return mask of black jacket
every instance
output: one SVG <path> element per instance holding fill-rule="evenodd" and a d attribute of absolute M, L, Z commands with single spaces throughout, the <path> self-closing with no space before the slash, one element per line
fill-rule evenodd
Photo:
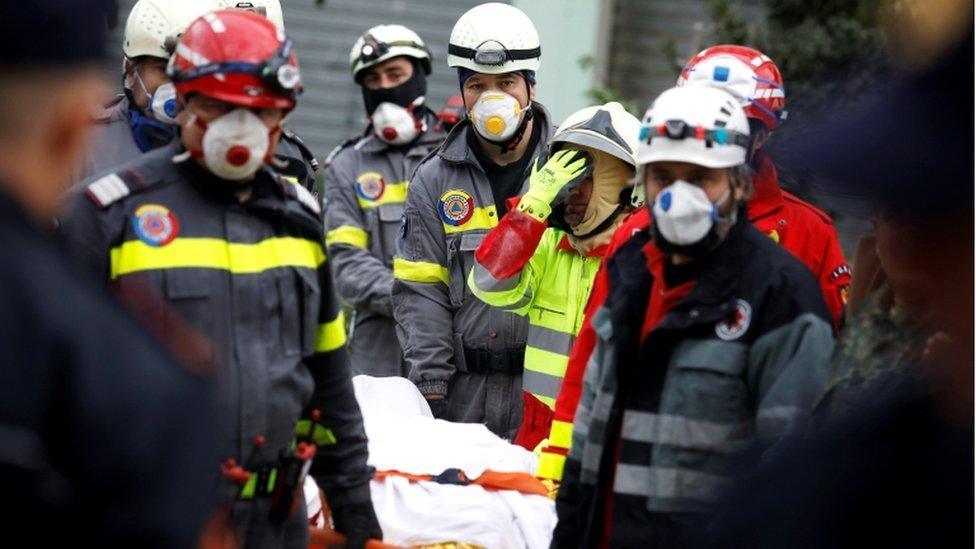
<path fill-rule="evenodd" d="M 50 237 L 38 231 L 16 203 L 0 192 L 0 243 L 7 257 L 0 262 L 0 474 L 4 488 L 4 538 L 39 546 L 77 545 L 91 539 L 105 547 L 191 547 L 211 509 L 215 485 L 214 462 L 217 456 L 212 440 L 216 432 L 211 381 L 182 368 L 100 288 L 85 283 Z"/>
<path fill-rule="evenodd" d="M 650 238 L 647 231 L 637 234 L 608 261 L 609 295 L 591 321 L 598 340 L 584 380 L 584 388 L 574 425 L 574 437 L 557 506 L 560 517 L 557 546 L 597 545 L 607 516 L 606 496 L 613 492 L 611 545 L 615 547 L 670 547 L 683 542 L 685 529 L 700 523 L 717 491 L 728 482 L 730 457 L 756 439 L 770 445 L 800 424 L 823 387 L 833 342 L 830 317 L 815 278 L 800 262 L 751 226 L 743 217 L 720 247 L 704 258 L 695 287 L 671 309 L 646 336 L 641 333 L 653 280 L 644 249 Z"/>

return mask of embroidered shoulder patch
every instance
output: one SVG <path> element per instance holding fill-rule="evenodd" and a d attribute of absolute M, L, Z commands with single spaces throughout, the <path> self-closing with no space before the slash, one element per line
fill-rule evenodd
<path fill-rule="evenodd" d="M 850 276 L 853 274 L 852 269 L 847 263 L 838 267 L 830 274 L 829 279 L 830 282 L 833 282 L 845 275 Z"/>
<path fill-rule="evenodd" d="M 162 247 L 172 242 L 179 234 L 180 227 L 177 217 L 164 206 L 156 204 L 146 204 L 138 208 L 135 212 L 132 219 L 133 229 L 139 239 L 143 242 L 154 247 Z"/>
<path fill-rule="evenodd" d="M 439 213 L 442 221 L 447 224 L 453 226 L 459 226 L 464 224 L 471 219 L 474 213 L 475 207 L 474 201 L 470 194 L 460 189 L 451 189 L 442 194 L 439 201 Z"/>
<path fill-rule="evenodd" d="M 387 185 L 385 180 L 382 175 L 376 172 L 365 172 L 357 177 L 355 188 L 357 195 L 362 199 L 370 202 L 379 200 L 384 195 Z"/>
<path fill-rule="evenodd" d="M 740 338 L 748 329 L 751 323 L 751 317 L 752 311 L 749 303 L 741 299 L 737 299 L 734 309 L 728 316 L 720 320 L 716 323 L 715 330 L 717 336 L 721 339 L 727 341 L 731 341 Z"/>

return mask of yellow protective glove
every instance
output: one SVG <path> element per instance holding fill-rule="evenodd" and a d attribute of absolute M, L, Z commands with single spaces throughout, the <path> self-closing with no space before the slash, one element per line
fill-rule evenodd
<path fill-rule="evenodd" d="M 585 152 L 573 149 L 564 149 L 555 153 L 542 165 L 542 158 L 533 166 L 530 177 L 528 190 L 520 200 L 517 209 L 540 221 L 545 221 L 551 213 L 553 204 L 559 199 L 563 198 L 568 187 L 583 180 L 589 172 L 592 163 L 590 155 Z"/>

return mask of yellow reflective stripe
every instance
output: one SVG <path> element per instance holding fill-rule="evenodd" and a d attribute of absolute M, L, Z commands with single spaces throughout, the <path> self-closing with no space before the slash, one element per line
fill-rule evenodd
<path fill-rule="evenodd" d="M 448 286 L 449 283 L 449 276 L 448 269 L 436 263 L 423 262 L 417 261 L 410 261 L 400 258 L 395 258 L 393 264 L 393 270 L 394 278 L 411 282 L 426 283 L 432 283 L 441 282 Z"/>
<path fill-rule="evenodd" d="M 560 378 L 564 377 L 568 363 L 568 357 L 567 355 L 550 352 L 527 344 L 525 352 L 525 369 L 534 371 Z"/>
<path fill-rule="evenodd" d="M 183 268 L 201 268 L 225 270 L 235 274 L 252 274 L 283 267 L 302 267 L 317 269 L 326 259 L 325 251 L 319 242 L 295 237 L 277 237 L 250 244 L 235 243 L 213 238 L 177 238 L 165 246 L 155 247 L 138 240 L 128 241 L 110 250 L 110 277 L 114 278 L 136 272 L 148 270 Z"/>
<path fill-rule="evenodd" d="M 462 232 L 479 229 L 491 229 L 498 225 L 496 206 L 492 205 L 484 208 L 478 207 L 474 208 L 471 218 L 464 223 L 457 226 L 442 222 L 443 227 L 446 234 Z"/>
<path fill-rule="evenodd" d="M 278 175 L 284 180 L 290 183 L 298 186 L 302 186 L 297 177 L 296 176 L 281 174 L 280 172 Z"/>
<path fill-rule="evenodd" d="M 378 207 L 385 204 L 404 203 L 407 196 L 408 180 L 403 182 L 387 184 L 381 196 L 374 200 L 367 199 L 357 194 L 357 200 L 360 207 L 365 209 Z"/>
<path fill-rule="evenodd" d="M 566 457 L 559 454 L 543 451 L 540 457 L 539 466 L 536 476 L 540 478 L 561 481 L 563 471 Z"/>
<path fill-rule="evenodd" d="M 336 244 L 343 244 L 363 249 L 368 248 L 368 233 L 360 227 L 344 225 L 330 231 L 326 233 L 325 241 L 328 246 Z"/>
<path fill-rule="evenodd" d="M 572 432 L 573 424 L 570 422 L 566 422 L 557 420 L 553 420 L 550 432 L 549 439 L 551 446 L 565 449 L 569 449 L 572 439 Z"/>
<path fill-rule="evenodd" d="M 554 410 L 555 404 L 556 399 L 551 397 L 546 396 L 533 393 L 533 396 L 547 406 L 550 410 Z"/>
<path fill-rule="evenodd" d="M 336 318 L 331 321 L 318 325 L 315 347 L 315 352 L 322 353 L 333 351 L 343 346 L 346 342 L 346 338 L 344 313 L 340 310 Z"/>

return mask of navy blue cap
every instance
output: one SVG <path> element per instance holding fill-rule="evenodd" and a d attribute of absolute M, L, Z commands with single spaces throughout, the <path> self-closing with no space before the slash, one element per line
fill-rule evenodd
<path fill-rule="evenodd" d="M 26 68 L 49 65 L 67 65 L 102 61 L 105 52 L 108 30 L 108 21 L 118 13 L 115 0 L 33 0 L 21 1 L 5 0 L 0 3 L 0 68 Z"/>

